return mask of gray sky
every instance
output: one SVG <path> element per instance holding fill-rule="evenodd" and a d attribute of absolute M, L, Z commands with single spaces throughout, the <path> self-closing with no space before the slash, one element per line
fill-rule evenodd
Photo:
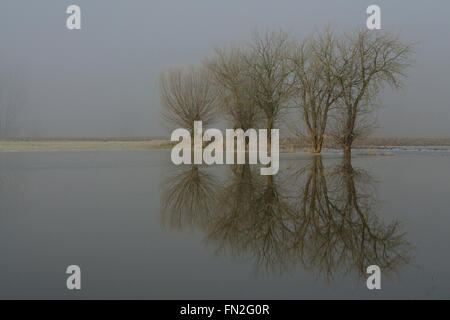
<path fill-rule="evenodd" d="M 18 112 L 8 111 L 9 115 L 0 117 L 11 119 L 7 132 L 9 136 L 86 137 L 164 136 L 169 133 L 161 121 L 159 115 L 158 75 L 166 66 L 196 64 L 211 53 L 214 46 L 226 46 L 232 41 L 246 41 L 254 28 L 282 27 L 301 37 L 329 23 L 341 31 L 365 26 L 367 5 L 379 4 L 382 14 L 382 28 L 401 32 L 403 40 L 420 42 L 417 48 L 416 65 L 410 70 L 406 88 L 399 92 L 385 92 L 381 98 L 385 107 L 378 113 L 379 127 L 375 136 L 450 137 L 450 87 L 448 77 L 450 73 L 450 1 L 391 1 L 249 0 L 182 0 L 129 0 L 125 1 L 99 0 L 42 0 L 36 1 L 14 0 L 2 0 L 0 6 L 0 103 L 13 105 Z M 82 10 L 82 31 L 69 31 L 66 27 L 66 7 L 71 4 L 78 4 Z"/>

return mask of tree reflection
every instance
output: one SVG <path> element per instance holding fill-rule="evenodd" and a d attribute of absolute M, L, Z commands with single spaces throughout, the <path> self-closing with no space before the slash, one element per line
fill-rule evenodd
<path fill-rule="evenodd" d="M 207 170 L 196 165 L 192 165 L 186 169 L 182 167 L 181 170 L 177 170 L 164 181 L 162 197 L 161 223 L 171 229 L 182 230 L 189 228 L 196 228 L 207 229 L 210 223 L 216 201 L 216 197 L 219 186 L 214 178 Z"/>
<path fill-rule="evenodd" d="M 336 272 L 348 273 L 355 272 L 363 276 L 368 265 L 377 264 L 385 273 L 394 272 L 410 261 L 410 247 L 398 221 L 394 221 L 388 224 L 383 223 L 376 215 L 377 203 L 375 196 L 375 183 L 372 177 L 365 171 L 361 169 L 353 169 L 349 155 L 344 157 L 342 163 L 328 169 L 324 168 L 321 156 L 315 156 L 307 169 L 298 170 L 299 175 L 308 175 L 300 194 L 301 200 L 298 205 L 299 224 L 297 245 L 304 265 L 331 280 Z"/>
<path fill-rule="evenodd" d="M 274 176 L 260 176 L 258 171 L 252 171 L 250 166 L 246 165 L 234 167 L 232 177 L 220 196 L 219 210 L 212 218 L 207 239 L 209 243 L 213 243 L 217 248 L 218 252 L 227 252 L 236 257 L 245 257 L 253 260 L 257 269 L 263 268 L 269 271 L 283 271 L 295 261 L 292 246 L 293 235 L 295 231 L 294 219 L 295 211 L 281 186 L 276 181 Z"/>
<path fill-rule="evenodd" d="M 165 184 L 162 215 L 166 225 L 175 229 L 184 229 L 188 227 L 198 227 L 205 233 L 207 243 L 215 248 L 217 253 L 252 261 L 257 271 L 285 273 L 291 271 L 298 266 L 312 270 L 318 276 L 331 280 L 338 274 L 354 273 L 363 276 L 369 265 L 376 264 L 383 270 L 383 274 L 396 271 L 410 261 L 410 245 L 405 239 L 400 223 L 396 221 L 386 224 L 377 217 L 376 182 L 365 170 L 352 168 L 350 156 L 345 156 L 339 165 L 325 167 L 320 156 L 313 156 L 307 165 L 293 170 L 284 170 L 285 175 L 260 176 L 258 168 L 247 165 L 231 165 L 226 181 L 220 181 L 209 174 L 194 166 L 170 178 Z"/>

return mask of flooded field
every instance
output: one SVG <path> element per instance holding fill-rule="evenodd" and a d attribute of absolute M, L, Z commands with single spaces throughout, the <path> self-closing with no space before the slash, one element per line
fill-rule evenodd
<path fill-rule="evenodd" d="M 375 156 L 363 150 L 354 151 L 351 160 L 336 151 L 313 157 L 305 153 L 281 154 L 279 174 L 272 176 L 261 176 L 255 166 L 175 166 L 170 163 L 170 150 L 126 151 L 49 151 L 0 152 L 0 298 L 113 298 L 202 299 L 395 298 L 450 298 L 450 292 L 450 196 L 450 150 L 399 147 L 377 151 L 385 156 Z M 82 291 L 73 292 L 66 289 L 66 268 L 74 263 L 82 269 Z M 366 286 L 366 267 L 378 264 L 382 273 L 381 290 L 369 291 Z"/>

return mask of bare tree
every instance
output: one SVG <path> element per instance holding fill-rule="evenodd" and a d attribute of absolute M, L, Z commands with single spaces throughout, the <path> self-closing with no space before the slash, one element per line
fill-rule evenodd
<path fill-rule="evenodd" d="M 334 35 L 329 28 L 324 33 L 311 36 L 298 45 L 297 44 L 291 60 L 292 62 L 292 68 L 295 79 L 297 91 L 297 102 L 296 106 L 300 109 L 303 121 L 306 128 L 306 132 L 297 127 L 296 133 L 300 133 L 300 135 L 310 141 L 312 153 L 320 153 L 322 148 L 330 109 L 335 103 L 339 97 L 336 78 L 333 74 L 332 66 L 336 63 L 337 56 Z"/>
<path fill-rule="evenodd" d="M 204 126 L 213 123 L 216 109 L 216 96 L 213 91 L 213 87 L 210 81 L 209 73 L 204 69 L 192 67 L 186 70 L 181 68 L 176 68 L 170 69 L 162 73 L 160 79 L 160 90 L 161 100 L 163 107 L 162 113 L 164 118 L 170 123 L 177 126 L 188 129 L 194 135 L 194 121 L 202 121 Z"/>
<path fill-rule="evenodd" d="M 216 88 L 216 92 L 218 96 L 218 104 L 221 110 L 229 122 L 231 122 L 235 129 L 240 128 L 244 130 L 256 127 L 262 119 L 260 110 L 251 99 L 253 92 L 253 83 L 248 76 L 248 66 L 244 57 L 244 53 L 242 49 L 233 46 L 230 50 L 226 50 L 216 49 L 214 58 L 206 61 L 205 65 L 210 70 L 213 82 Z"/>
<path fill-rule="evenodd" d="M 266 124 L 266 128 L 268 131 L 268 141 L 269 147 L 271 140 L 271 131 L 276 123 L 287 109 L 292 100 L 294 92 L 294 88 L 289 61 L 290 53 L 292 46 L 292 41 L 287 33 L 281 30 L 274 30 L 272 31 L 267 31 L 262 34 L 255 30 L 249 50 L 244 55 L 246 70 L 252 89 L 250 99 L 255 105 L 262 110 L 265 116 Z"/>
<path fill-rule="evenodd" d="M 376 99 L 380 91 L 386 84 L 395 89 L 401 88 L 401 80 L 406 76 L 405 71 L 410 64 L 413 51 L 412 45 L 402 42 L 398 37 L 387 32 L 362 30 L 342 38 L 337 44 L 339 55 L 338 63 L 332 65 L 334 75 L 337 79 L 337 84 L 341 94 L 339 101 L 340 108 L 335 115 L 335 126 L 334 135 L 338 143 L 343 146 L 345 152 L 350 152 L 353 141 L 357 138 L 367 133 L 373 121 L 370 115 L 377 103 Z"/>

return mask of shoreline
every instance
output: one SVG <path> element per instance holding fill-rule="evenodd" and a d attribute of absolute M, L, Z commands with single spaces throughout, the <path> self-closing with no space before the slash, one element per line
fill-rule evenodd
<path fill-rule="evenodd" d="M 177 143 L 166 139 L 159 138 L 155 139 L 118 139 L 113 138 L 109 139 L 0 139 L 0 151 L 30 151 L 87 150 L 142 150 L 169 149 Z M 371 138 L 359 142 L 355 142 L 353 149 L 382 150 L 391 150 L 399 148 L 412 147 L 425 148 L 433 150 L 450 150 L 450 139 L 403 139 Z M 309 148 L 307 144 L 293 143 L 291 138 L 280 140 L 280 152 L 295 152 L 302 151 L 309 152 Z M 338 147 L 331 145 L 325 145 L 323 150 L 341 150 Z"/>
<path fill-rule="evenodd" d="M 136 139 L 116 138 L 88 139 L 22 139 L 16 139 L 0 139 L 0 151 L 47 151 L 70 150 L 140 150 L 169 149 L 177 143 L 163 138 L 150 138 Z M 450 139 L 440 139 L 424 138 L 420 139 L 414 138 L 368 138 L 354 143 L 353 149 L 384 150 L 390 150 L 403 147 L 431 148 L 433 150 L 450 150 Z M 293 152 L 304 151 L 309 152 L 309 146 L 305 143 L 297 143 L 293 138 L 284 138 L 280 140 L 280 152 Z M 340 148 L 329 144 L 325 144 L 323 149 L 334 150 L 340 150 Z"/>
<path fill-rule="evenodd" d="M 46 139 L 9 139 L 7 140 L 0 140 L 0 151 L 38 151 L 81 150 L 139 150 L 162 149 L 167 149 L 171 148 L 172 144 L 169 140 L 158 139 L 146 140 L 110 140 L 108 139 L 96 140 L 62 139 L 61 140 L 55 139 L 48 140 Z"/>

